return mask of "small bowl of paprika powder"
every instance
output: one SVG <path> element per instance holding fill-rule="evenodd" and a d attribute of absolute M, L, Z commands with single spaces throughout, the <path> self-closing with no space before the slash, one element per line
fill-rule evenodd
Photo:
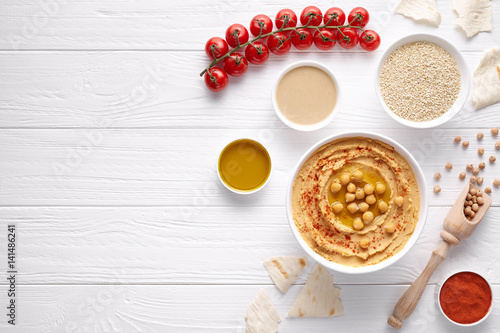
<path fill-rule="evenodd" d="M 438 284 L 436 290 L 436 302 L 442 314 L 451 322 L 459 326 L 474 326 L 484 321 L 491 312 L 493 304 L 493 297 L 491 285 L 485 278 L 475 272 L 467 271 L 459 271 L 447 276 L 442 283 Z"/>

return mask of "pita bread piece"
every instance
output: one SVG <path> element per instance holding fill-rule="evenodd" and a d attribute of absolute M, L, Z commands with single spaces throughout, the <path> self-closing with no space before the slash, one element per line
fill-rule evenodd
<path fill-rule="evenodd" d="M 340 289 L 334 286 L 334 278 L 327 270 L 317 263 L 309 276 L 306 284 L 299 295 L 295 304 L 288 314 L 289 317 L 334 317 L 344 313 L 343 306 L 340 299 Z"/>
<path fill-rule="evenodd" d="M 454 0 L 454 9 L 457 13 L 456 23 L 462 27 L 468 37 L 472 37 L 479 32 L 484 31 L 492 31 L 492 8 L 489 0 Z"/>
<path fill-rule="evenodd" d="M 297 278 L 308 263 L 307 257 L 279 256 L 268 259 L 263 263 L 268 272 L 270 277 L 278 288 L 285 294 L 289 288 Z"/>
<path fill-rule="evenodd" d="M 395 9 L 394 12 L 405 16 L 418 21 L 424 21 L 436 26 L 439 26 L 441 21 L 441 16 L 436 6 L 436 0 L 402 0 L 399 4 Z"/>
<path fill-rule="evenodd" d="M 473 102 L 475 105 L 476 109 L 480 109 L 489 105 L 500 102 L 500 47 L 496 47 L 485 51 L 478 67 L 474 73 L 473 79 L 474 85 Z"/>
<path fill-rule="evenodd" d="M 260 289 L 257 295 L 249 305 L 245 319 L 246 321 L 246 333 L 274 333 L 278 331 L 278 323 L 280 322 L 280 318 L 277 312 L 269 298 L 263 289 Z"/>

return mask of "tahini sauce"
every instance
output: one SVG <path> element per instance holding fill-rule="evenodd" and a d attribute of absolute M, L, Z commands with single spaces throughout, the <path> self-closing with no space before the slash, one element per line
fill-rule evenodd
<path fill-rule="evenodd" d="M 293 123 L 304 125 L 310 125 L 318 123 L 327 118 L 333 111 L 337 101 L 337 92 L 335 84 L 329 74 L 319 68 L 311 66 L 302 66 L 293 69 L 284 75 L 278 85 L 276 92 L 276 101 L 279 109 L 284 116 Z"/>

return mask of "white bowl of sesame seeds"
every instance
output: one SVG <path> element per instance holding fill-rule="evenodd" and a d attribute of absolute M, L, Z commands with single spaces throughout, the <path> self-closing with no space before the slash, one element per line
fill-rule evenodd
<path fill-rule="evenodd" d="M 401 38 L 388 47 L 380 59 L 375 76 L 375 84 L 377 96 L 383 108 L 391 118 L 400 123 L 413 128 L 429 128 L 438 126 L 443 124 L 455 116 L 463 107 L 467 99 L 470 88 L 470 78 L 468 68 L 463 57 L 456 47 L 443 38 L 430 34 L 413 34 Z"/>

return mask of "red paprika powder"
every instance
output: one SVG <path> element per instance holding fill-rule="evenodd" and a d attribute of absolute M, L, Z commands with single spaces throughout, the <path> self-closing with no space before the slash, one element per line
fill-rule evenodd
<path fill-rule="evenodd" d="M 442 286 L 439 297 L 439 301 L 442 309 L 446 316 L 455 322 L 462 324 L 469 324 L 474 323 L 482 319 L 490 310 L 492 303 L 492 292 L 486 280 L 481 276 L 472 272 L 460 272 L 449 277 Z"/>

